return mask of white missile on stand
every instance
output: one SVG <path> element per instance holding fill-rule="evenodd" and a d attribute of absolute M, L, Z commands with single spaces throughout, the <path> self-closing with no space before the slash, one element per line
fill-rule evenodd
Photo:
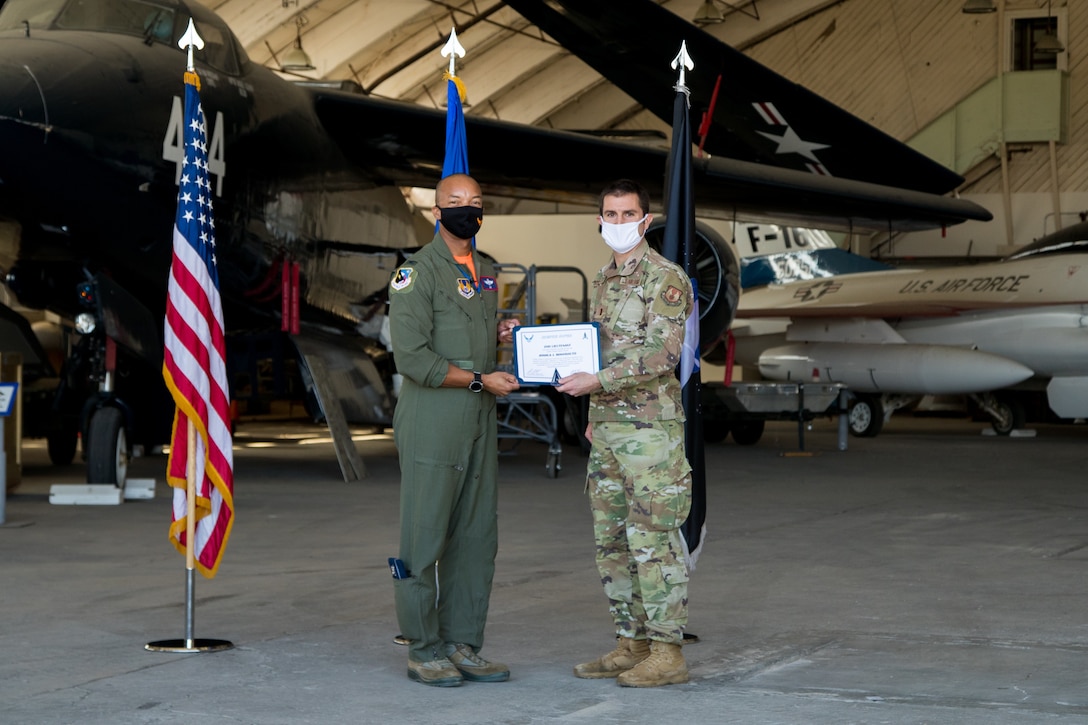
<path fill-rule="evenodd" d="M 791 344 L 766 350 L 759 356 L 759 371 L 765 378 L 778 381 L 833 383 L 842 383 L 855 392 L 879 393 L 888 392 L 911 394 L 959 394 L 992 391 L 1022 382 L 1033 375 L 1033 371 L 1020 363 L 1001 356 L 975 350 L 939 345 L 924 345 L 905 343 L 873 344 L 815 342 Z"/>

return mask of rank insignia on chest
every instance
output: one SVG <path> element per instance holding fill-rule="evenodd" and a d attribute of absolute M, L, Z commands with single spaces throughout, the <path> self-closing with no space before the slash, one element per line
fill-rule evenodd
<path fill-rule="evenodd" d="M 481 290 L 484 291 L 497 292 L 497 280 L 493 277 L 485 276 L 480 278 Z"/>
<path fill-rule="evenodd" d="M 458 286 L 458 290 L 462 297 L 466 299 L 470 299 L 475 295 L 475 291 L 470 280 L 466 278 L 458 278 L 457 282 Z"/>
<path fill-rule="evenodd" d="M 412 268 L 407 267 L 403 268 L 399 268 L 394 275 L 390 285 L 393 290 L 398 291 L 402 290 L 409 286 L 413 280 L 412 274 L 414 270 Z"/>
<path fill-rule="evenodd" d="M 669 306 L 676 306 L 680 304 L 683 299 L 683 292 L 678 287 L 670 285 L 665 291 L 662 296 L 663 301 Z"/>

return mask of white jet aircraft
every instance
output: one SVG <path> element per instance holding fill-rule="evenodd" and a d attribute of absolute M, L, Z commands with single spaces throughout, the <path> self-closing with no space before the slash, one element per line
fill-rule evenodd
<path fill-rule="evenodd" d="M 767 379 L 845 383 L 859 399 L 851 414 L 851 430 L 860 435 L 876 436 L 891 411 L 921 394 L 970 394 L 991 417 L 996 431 L 1004 434 L 1024 424 L 1024 391 L 1045 389 L 1049 408 L 1060 418 L 1088 418 L 1088 224 L 1082 223 L 1044 237 L 1000 262 L 934 269 L 893 269 L 827 276 L 827 268 L 772 259 L 770 265 L 777 277 L 810 275 L 817 278 L 744 289 L 734 326 L 737 363 L 756 366 Z M 776 318 L 788 322 L 784 330 L 770 322 Z"/>

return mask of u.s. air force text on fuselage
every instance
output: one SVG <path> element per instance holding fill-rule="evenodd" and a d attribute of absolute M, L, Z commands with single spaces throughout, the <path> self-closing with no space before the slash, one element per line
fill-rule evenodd
<path fill-rule="evenodd" d="M 937 293 L 976 292 L 1015 292 L 1019 291 L 1023 282 L 1030 279 L 1031 275 L 1014 275 L 1010 276 L 992 276 L 968 278 L 944 279 L 914 279 L 909 281 L 899 289 L 899 294 L 932 292 Z"/>

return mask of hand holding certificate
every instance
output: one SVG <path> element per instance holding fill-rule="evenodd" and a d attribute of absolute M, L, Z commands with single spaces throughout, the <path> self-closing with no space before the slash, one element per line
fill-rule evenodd
<path fill-rule="evenodd" d="M 557 384 L 559 379 L 576 372 L 595 374 L 600 370 L 600 347 L 598 323 L 573 323 L 518 327 L 514 329 L 515 374 L 521 384 Z"/>

